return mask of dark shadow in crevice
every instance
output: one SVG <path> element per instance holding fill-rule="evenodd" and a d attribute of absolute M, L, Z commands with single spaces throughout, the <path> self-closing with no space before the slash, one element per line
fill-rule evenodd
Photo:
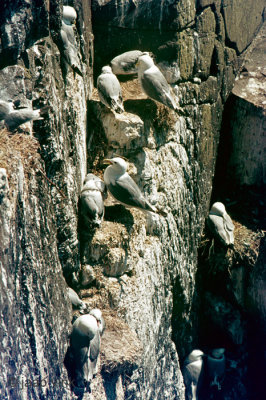
<path fill-rule="evenodd" d="M 108 400 L 116 400 L 117 398 L 116 390 L 116 386 L 118 378 L 118 375 L 114 373 L 114 374 L 102 372 L 104 390 L 105 390 L 106 398 Z"/>
<path fill-rule="evenodd" d="M 133 216 L 129 210 L 124 206 L 120 204 L 117 204 L 113 206 L 106 206 L 105 209 L 105 221 L 115 222 L 124 225 L 130 235 L 132 228 L 134 224 L 134 220 Z"/>

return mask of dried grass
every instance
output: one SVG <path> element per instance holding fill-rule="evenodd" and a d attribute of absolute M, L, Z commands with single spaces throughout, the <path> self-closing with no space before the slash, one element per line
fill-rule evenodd
<path fill-rule="evenodd" d="M 39 147 L 39 143 L 36 138 L 23 134 L 12 134 L 5 128 L 0 131 L 0 167 L 6 169 L 9 177 L 11 177 L 16 171 L 18 163 L 22 162 L 24 170 L 25 175 L 29 174 L 30 171 L 37 166 L 37 164 L 40 159 L 40 155 L 38 152 Z"/>
<path fill-rule="evenodd" d="M 106 323 L 106 329 L 102 338 L 101 349 L 101 357 L 102 371 L 106 373 L 130 373 L 136 368 L 137 368 L 142 358 L 142 346 L 135 332 L 131 330 L 127 324 L 117 316 L 115 312 L 110 310 L 111 311 L 103 311 L 103 316 Z"/>

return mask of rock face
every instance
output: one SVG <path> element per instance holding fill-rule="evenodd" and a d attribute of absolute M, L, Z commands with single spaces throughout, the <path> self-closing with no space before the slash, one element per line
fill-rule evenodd
<path fill-rule="evenodd" d="M 66 295 L 66 284 L 79 286 L 81 297 L 92 307 L 99 307 L 116 322 L 117 330 L 110 326 L 103 344 L 102 374 L 98 374 L 91 384 L 91 394 L 85 392 L 83 398 L 98 400 L 110 399 L 181 400 L 185 398 L 183 380 L 179 363 L 195 346 L 199 347 L 197 305 L 201 291 L 197 287 L 198 263 L 197 252 L 210 203 L 224 103 L 232 89 L 237 69 L 237 56 L 250 42 L 261 22 L 262 2 L 247 1 L 244 9 L 252 9 L 252 17 L 242 26 L 239 19 L 244 12 L 238 2 L 181 0 L 177 2 L 150 0 L 92 1 L 92 16 L 90 2 L 83 0 L 70 1 L 78 16 L 74 29 L 80 73 L 64 68 L 62 61 L 64 48 L 60 35 L 63 2 L 39 0 L 38 4 L 25 0 L 13 2 L 4 1 L 0 15 L 1 30 L 0 51 L 0 99 L 17 101 L 20 106 L 52 106 L 48 116 L 43 120 L 28 124 L 12 136 L 5 131 L 0 132 L 0 170 L 1 312 L 1 399 L 73 398 L 63 362 L 66 353 L 71 319 L 71 308 Z M 127 157 L 131 174 L 151 203 L 157 204 L 168 215 L 144 214 L 138 210 L 128 210 L 108 199 L 102 228 L 88 231 L 87 235 L 78 235 L 78 199 L 84 177 L 89 170 L 101 177 L 104 167 L 101 160 L 114 154 Z M 144 97 L 135 79 L 121 82 L 126 112 L 118 116 L 100 104 L 92 90 L 92 71 L 96 80 L 102 66 L 108 64 L 114 56 L 132 49 L 151 51 L 171 84 L 182 111 L 176 113 Z M 234 312 L 229 301 L 223 299 L 223 293 L 210 293 L 204 298 L 205 302 L 220 304 L 224 320 Z M 235 314 L 227 328 L 236 344 L 242 344 L 242 337 L 235 340 L 235 328 L 242 325 L 241 314 Z M 119 334 L 123 335 L 122 346 L 130 338 L 131 358 L 126 356 L 124 347 L 119 354 Z M 214 316 L 215 325 L 222 329 L 223 323 Z M 31 383 L 21 386 L 28 377 Z M 238 25 L 237 37 L 232 29 Z M 250 298 L 254 299 L 254 293 L 250 287 Z M 255 273 L 250 282 L 258 281 Z M 93 65 L 93 45 L 95 49 L 95 61 Z M 93 42 L 91 20 L 95 37 Z"/>
<path fill-rule="evenodd" d="M 258 36 L 252 45 L 252 47 L 245 56 L 244 65 L 239 78 L 234 85 L 232 98 L 230 100 L 231 104 L 230 133 L 232 140 L 232 150 L 229 161 L 228 172 L 235 180 L 238 185 L 252 185 L 261 186 L 266 183 L 266 165 L 265 154 L 266 150 L 265 141 L 265 129 L 266 107 L 265 91 L 266 87 L 265 78 L 266 71 L 265 66 L 266 61 L 265 50 L 266 25 L 265 23 Z"/>

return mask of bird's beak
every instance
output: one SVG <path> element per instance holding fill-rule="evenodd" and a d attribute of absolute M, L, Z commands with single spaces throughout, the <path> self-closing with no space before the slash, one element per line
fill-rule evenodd
<path fill-rule="evenodd" d="M 109 159 L 104 159 L 103 161 L 103 165 L 104 164 L 112 165 L 114 163 Z"/>

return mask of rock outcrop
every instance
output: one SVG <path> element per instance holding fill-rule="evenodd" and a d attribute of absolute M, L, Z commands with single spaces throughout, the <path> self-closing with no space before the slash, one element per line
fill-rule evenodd
<path fill-rule="evenodd" d="M 65 281 L 76 288 L 89 307 L 101 308 L 107 321 L 106 336 L 102 342 L 102 368 L 90 385 L 91 393 L 83 391 L 83 398 L 98 400 L 111 399 L 180 400 L 185 398 L 180 362 L 195 346 L 210 345 L 202 339 L 201 321 L 198 315 L 202 303 L 220 305 L 222 320 L 212 311 L 212 321 L 219 332 L 221 340 L 230 333 L 231 344 L 245 346 L 245 322 L 233 302 L 222 292 L 202 294 L 204 272 L 198 265 L 198 251 L 211 198 L 224 104 L 233 87 L 238 67 L 238 55 L 248 46 L 262 22 L 263 2 L 248 0 L 243 8 L 239 1 L 181 0 L 177 2 L 150 0 L 101 0 L 68 2 L 77 11 L 77 22 L 74 30 L 80 69 L 79 74 L 63 64 L 64 48 L 60 35 L 63 1 L 41 0 L 36 3 L 24 1 L 3 2 L 0 17 L 0 97 L 29 107 L 52 106 L 45 120 L 35 121 L 12 135 L 5 130 L 0 132 L 0 176 L 1 304 L 1 399 L 73 398 L 64 363 L 71 323 L 71 306 L 67 298 Z M 108 199 L 106 203 L 105 218 L 100 228 L 80 233 L 78 223 L 78 199 L 84 177 L 89 170 L 101 177 L 104 169 L 102 159 L 115 153 L 129 160 L 130 172 L 150 202 L 158 205 L 168 215 L 144 214 L 138 210 L 128 210 Z M 108 64 L 114 56 L 132 49 L 150 51 L 171 85 L 181 110 L 175 112 L 147 98 L 141 91 L 137 79 L 123 79 L 122 85 L 125 113 L 116 115 L 100 104 L 93 86 L 102 66 Z M 232 399 L 246 392 L 240 376 L 241 390 L 237 386 L 240 380 L 235 378 L 230 394 Z M 261 287 L 255 271 L 250 280 L 249 299 L 255 301 L 253 285 Z M 231 294 L 235 293 L 236 303 L 241 303 L 241 289 L 232 281 Z M 251 17 L 244 26 L 239 19 L 249 9 Z M 224 332 L 223 319 L 231 318 Z M 234 336 L 239 327 L 242 335 Z M 231 282 L 228 274 L 224 281 Z"/>

